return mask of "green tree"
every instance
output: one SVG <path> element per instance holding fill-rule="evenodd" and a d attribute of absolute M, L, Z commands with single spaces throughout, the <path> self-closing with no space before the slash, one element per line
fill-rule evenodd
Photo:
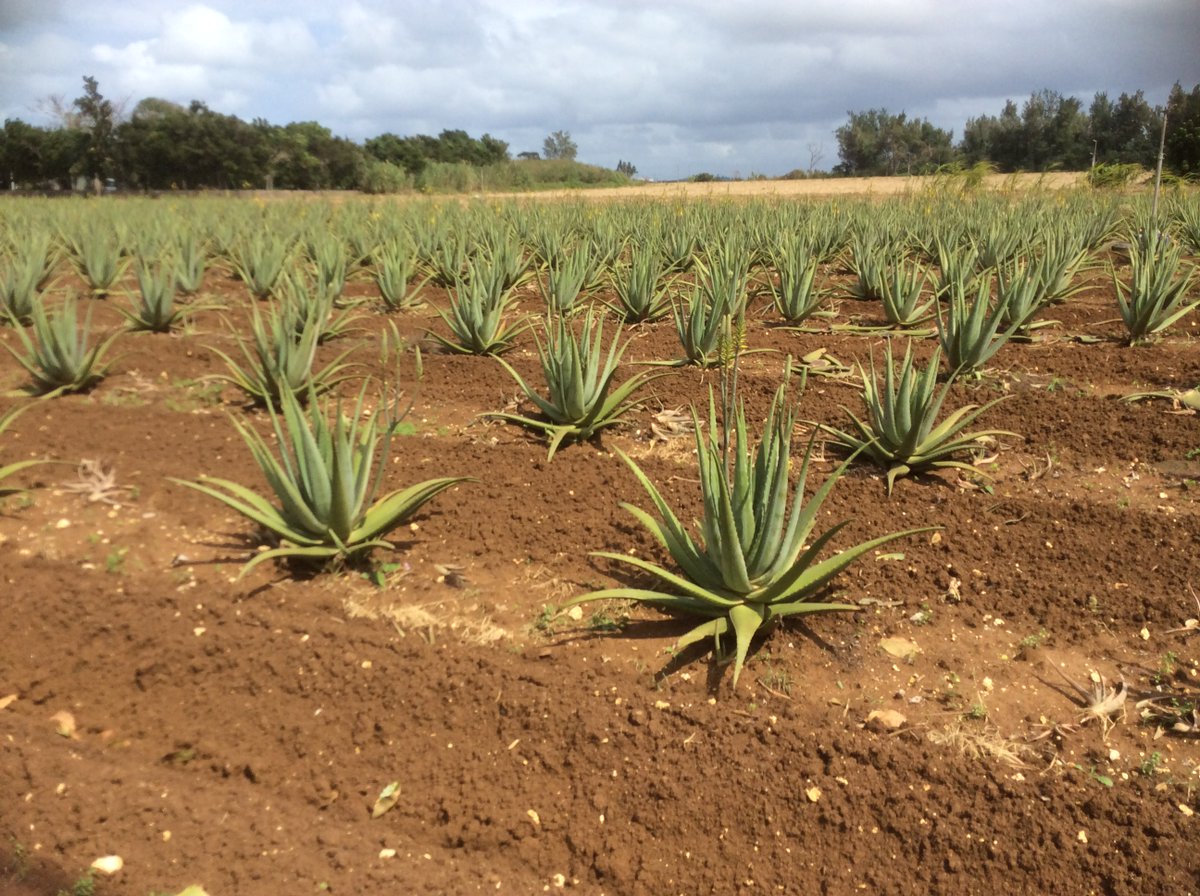
<path fill-rule="evenodd" d="M 0 133 L 0 179 L 5 185 L 30 186 L 42 179 L 42 158 L 46 135 L 46 130 L 28 124 L 18 119 L 9 119 L 4 122 L 3 129 Z"/>
<path fill-rule="evenodd" d="M 867 176 L 926 173 L 953 160 L 952 133 L 934 126 L 927 119 L 909 119 L 904 112 L 896 115 L 881 108 L 860 112 L 849 112 L 848 122 L 835 131 L 841 162 L 834 168 L 835 172 L 851 176 Z"/>
<path fill-rule="evenodd" d="M 578 152 L 577 144 L 573 140 L 569 132 L 561 130 L 556 130 L 546 137 L 543 144 L 543 157 L 548 160 L 557 159 L 574 160 Z"/>
<path fill-rule="evenodd" d="M 73 105 L 78 114 L 79 125 L 88 136 L 84 171 L 91 179 L 95 190 L 99 192 L 102 187 L 103 179 L 109 175 L 112 167 L 114 142 L 117 112 L 112 102 L 100 94 L 97 80 L 91 76 L 83 76 L 84 94 L 74 100 Z"/>
<path fill-rule="evenodd" d="M 1148 168 L 1153 166 L 1156 158 L 1160 118 L 1146 101 L 1142 90 L 1132 94 L 1122 93 L 1115 104 L 1103 92 L 1095 94 L 1088 113 L 1090 134 L 1093 142 L 1097 163 L 1108 164 L 1136 163 Z"/>
<path fill-rule="evenodd" d="M 1167 130 L 1164 154 L 1164 164 L 1177 173 L 1183 175 L 1192 175 L 1200 173 L 1200 84 L 1196 85 L 1187 93 L 1177 81 L 1169 95 L 1166 112 L 1167 116 Z"/>

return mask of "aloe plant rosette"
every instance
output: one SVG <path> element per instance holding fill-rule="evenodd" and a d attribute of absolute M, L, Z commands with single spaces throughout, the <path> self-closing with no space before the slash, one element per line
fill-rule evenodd
<path fill-rule="evenodd" d="M 743 409 L 739 404 L 733 423 L 735 439 L 727 458 L 717 429 L 715 405 L 710 394 L 708 435 L 703 434 L 693 409 L 703 509 L 698 540 L 688 531 L 647 476 L 630 457 L 618 451 L 648 494 L 658 517 L 630 504 L 622 504 L 666 548 L 680 572 L 675 572 L 646 559 L 617 552 L 597 551 L 593 555 L 631 566 L 657 579 L 662 588 L 617 587 L 589 593 L 568 602 L 565 606 L 606 599 L 626 599 L 651 603 L 670 611 L 704 618 L 675 643 L 678 651 L 711 636 L 719 652 L 722 638 L 732 632 L 735 640 L 733 683 L 735 687 L 755 634 L 784 617 L 803 614 L 857 610 L 856 605 L 820 600 L 834 578 L 861 556 L 890 541 L 929 529 L 921 528 L 892 533 L 857 544 L 823 560 L 817 558 L 848 521 L 841 522 L 812 538 L 819 510 L 850 462 L 842 463 L 806 502 L 804 498 L 814 442 L 809 442 L 794 489 L 789 486 L 790 444 L 796 423 L 795 413 L 786 407 L 786 389 L 779 388 L 765 425 L 765 435 L 752 456 Z"/>
<path fill-rule="evenodd" d="M 822 426 L 841 447 L 854 454 L 862 453 L 887 470 L 887 491 L 890 496 L 897 478 L 922 470 L 953 467 L 978 472 L 968 463 L 955 459 L 954 455 L 979 448 L 985 437 L 1015 434 L 1001 430 L 989 430 L 966 434 L 962 431 L 987 410 L 1010 396 L 1003 396 L 981 405 L 967 405 L 956 409 L 937 424 L 937 419 L 955 378 L 953 373 L 939 390 L 937 384 L 940 350 L 936 349 L 928 367 L 922 371 L 915 366 L 910 343 L 897 371 L 889 341 L 886 346 L 882 382 L 873 365 L 870 374 L 860 368 L 863 384 L 862 396 L 868 410 L 865 421 L 847 410 L 854 424 L 853 431 L 847 432 L 828 426 Z"/>
<path fill-rule="evenodd" d="M 560 316 L 547 321 L 546 342 L 538 341 L 538 352 L 549 395 L 543 399 L 505 359 L 497 358 L 514 379 L 526 396 L 547 419 L 540 420 L 516 414 L 498 413 L 491 416 L 542 431 L 549 437 L 548 462 L 566 438 L 585 442 L 603 429 L 625 421 L 626 415 L 640 407 L 641 401 L 633 397 L 636 391 L 661 374 L 637 373 L 619 384 L 616 379 L 619 364 L 629 344 L 614 337 L 606 353 L 603 347 L 603 320 L 588 312 L 578 339 Z"/>
<path fill-rule="evenodd" d="M 261 562 L 278 558 L 321 560 L 352 557 L 376 548 L 393 548 L 383 536 L 444 490 L 469 480 L 464 477 L 443 477 L 424 481 L 375 499 L 387 466 L 387 443 L 391 437 L 391 421 L 382 424 L 375 414 L 365 423 L 364 387 L 350 416 L 344 415 L 339 401 L 329 423 L 324 409 L 310 396 L 308 418 L 295 395 L 287 391 L 281 396 L 282 418 L 268 406 L 274 436 L 281 449 L 277 458 L 264 437 L 241 421 L 233 421 L 277 499 L 278 506 L 238 482 L 203 475 L 198 481 L 172 480 L 216 499 L 261 526 L 279 539 L 280 546 L 258 554 L 245 565 L 242 575 Z M 383 455 L 376 459 L 382 442 Z"/>

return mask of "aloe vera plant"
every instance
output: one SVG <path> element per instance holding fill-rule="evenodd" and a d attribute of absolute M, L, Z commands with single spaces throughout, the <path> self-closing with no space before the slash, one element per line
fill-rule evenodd
<path fill-rule="evenodd" d="M 337 302 L 343 294 L 347 280 L 348 270 L 347 251 L 345 245 L 340 239 L 325 236 L 311 239 L 306 248 L 306 254 L 309 261 L 313 277 L 314 290 L 331 302 Z"/>
<path fill-rule="evenodd" d="M 939 423 L 937 419 L 954 380 L 951 375 L 939 390 L 937 383 L 940 350 L 936 350 L 929 366 L 922 370 L 916 367 L 910 343 L 898 369 L 895 365 L 890 340 L 886 345 L 882 382 L 873 364 L 869 373 L 860 366 L 863 383 L 862 397 L 868 411 L 864 420 L 849 411 L 854 430 L 847 432 L 828 426 L 823 427 L 837 444 L 852 454 L 861 454 L 887 470 L 887 494 L 891 494 L 896 478 L 932 469 L 958 468 L 975 472 L 975 468 L 955 456 L 981 448 L 985 439 L 998 435 L 1013 435 L 998 429 L 964 434 L 964 430 L 987 410 L 1008 396 L 1003 396 L 981 406 L 969 405 L 954 410 Z"/>
<path fill-rule="evenodd" d="M 69 296 L 55 312 L 47 309 L 45 301 L 40 296 L 33 304 L 32 315 L 33 338 L 18 327 L 16 333 L 25 350 L 24 356 L 5 346 L 32 378 L 31 392 L 49 397 L 69 392 L 87 391 L 106 375 L 107 367 L 101 360 L 119 333 L 92 344 L 90 334 L 92 309 L 90 305 L 82 324 L 78 325 L 77 300 Z"/>
<path fill-rule="evenodd" d="M 32 320 L 32 310 L 35 299 L 48 285 L 58 258 L 57 251 L 48 232 L 43 230 L 32 230 L 23 234 L 21 240 L 8 247 L 7 251 L 0 253 L 0 324 L 28 325 Z"/>
<path fill-rule="evenodd" d="M 930 319 L 935 299 L 921 300 L 928 281 L 928 273 L 917 263 L 901 259 L 888 266 L 883 278 L 881 299 L 885 318 L 892 327 L 916 327 Z"/>
<path fill-rule="evenodd" d="M 603 318 L 588 312 L 578 338 L 561 317 L 552 316 L 548 321 L 545 342 L 538 340 L 538 351 L 548 395 L 544 398 L 504 359 L 497 359 L 513 377 L 526 396 L 546 418 L 541 420 L 515 414 L 503 413 L 490 415 L 544 432 L 549 438 L 548 462 L 565 439 L 584 441 L 591 438 L 603 429 L 623 422 L 628 414 L 642 404 L 632 396 L 635 392 L 659 374 L 639 373 L 618 384 L 616 380 L 618 365 L 629 344 L 613 338 L 606 353 L 603 343 Z"/>
<path fill-rule="evenodd" d="M 90 222 L 77 232 L 63 237 L 70 259 L 78 274 L 87 284 L 95 296 L 105 296 L 125 272 L 128 261 L 123 255 L 121 243 L 117 234 L 102 223 Z"/>
<path fill-rule="evenodd" d="M 1019 321 L 1005 326 L 1005 307 L 991 302 L 991 275 L 985 274 L 975 278 L 977 291 L 973 300 L 968 298 L 969 287 L 960 277 L 948 285 L 945 297 L 947 307 L 944 314 L 940 303 L 936 305 L 936 319 L 939 342 L 950 369 L 955 374 L 977 372 L 1004 345 L 1020 325 Z"/>
<path fill-rule="evenodd" d="M 651 248 L 634 248 L 631 252 L 629 263 L 617 266 L 610 276 L 610 281 L 617 300 L 615 311 L 627 323 L 649 322 L 664 316 L 670 309 L 665 266 L 659 254 Z"/>
<path fill-rule="evenodd" d="M 264 300 L 272 296 L 292 253 L 292 240 L 274 233 L 256 233 L 240 248 L 234 261 L 235 269 L 255 299 Z"/>
<path fill-rule="evenodd" d="M 388 311 L 396 311 L 411 308 L 420 304 L 420 291 L 428 280 L 428 276 L 414 286 L 409 286 L 417 271 L 417 259 L 415 253 L 403 245 L 393 243 L 385 245 L 376 251 L 376 272 L 375 279 L 383 302 Z"/>
<path fill-rule="evenodd" d="M 850 293 L 854 298 L 864 300 L 878 300 L 883 297 L 884 281 L 889 261 L 898 251 L 894 247 L 878 242 L 872 237 L 856 236 L 852 243 L 850 261 L 857 278 L 850 286 Z"/>
<path fill-rule="evenodd" d="M 281 298 L 283 311 L 293 322 L 297 341 L 302 340 L 311 320 L 319 324 L 318 343 L 323 344 L 344 337 L 356 330 L 352 325 L 361 316 L 350 310 L 339 310 L 334 294 L 326 287 L 309 282 L 300 271 L 296 273 L 286 272 L 281 277 L 275 290 Z"/>
<path fill-rule="evenodd" d="M 679 519 L 655 485 L 630 457 L 618 452 L 648 494 L 658 517 L 627 503 L 622 505 L 667 549 L 679 572 L 634 555 L 603 551 L 593 554 L 653 576 L 659 588 L 615 587 L 585 594 L 566 603 L 566 607 L 594 600 L 624 599 L 645 602 L 703 620 L 675 642 L 677 651 L 711 637 L 719 652 L 724 636 L 734 636 L 733 683 L 735 687 L 754 637 L 781 619 L 794 615 L 857 610 L 854 604 L 821 601 L 834 578 L 863 555 L 888 542 L 926 530 L 916 529 L 888 534 L 852 546 L 822 560 L 817 559 L 847 521 L 813 536 L 821 506 L 848 466 L 847 460 L 805 501 L 813 444 L 809 441 L 794 490 L 788 482 L 796 415 L 788 406 L 784 385 L 776 393 L 758 449 L 752 453 L 743 408 L 739 401 L 732 425 L 732 445 L 717 432 L 715 400 L 710 392 L 707 435 L 693 410 L 703 511 L 697 540 Z"/>
<path fill-rule="evenodd" d="M 1002 319 L 1004 325 L 1014 326 L 1014 336 L 1028 337 L 1032 330 L 1047 326 L 1051 321 L 1035 321 L 1034 318 L 1049 302 L 1041 273 L 1041 265 L 1036 261 L 1027 261 L 1019 258 L 1000 264 L 997 268 L 997 305 L 1003 310 Z"/>
<path fill-rule="evenodd" d="M 356 558 L 373 550 L 394 548 L 385 536 L 440 493 L 469 479 L 462 477 L 433 478 L 377 497 L 388 467 L 388 448 L 397 419 L 381 411 L 366 415 L 365 383 L 350 414 L 344 414 L 340 401 L 332 406 L 310 399 L 307 417 L 296 395 L 284 393 L 279 414 L 270 409 L 272 430 L 279 452 L 277 457 L 266 438 L 247 425 L 232 419 L 277 500 L 275 504 L 238 482 L 204 475 L 195 481 L 176 479 L 171 480 L 213 498 L 264 528 L 278 544 L 275 548 L 259 553 L 243 566 L 242 575 L 267 560 L 339 561 Z"/>
<path fill-rule="evenodd" d="M 698 260 L 693 263 L 697 273 L 697 282 L 690 298 L 673 306 L 676 331 L 684 351 L 684 358 L 675 365 L 693 365 L 706 368 L 717 366 L 722 362 L 720 350 L 723 335 L 727 332 L 730 320 L 735 317 L 741 317 L 746 305 L 748 277 L 748 257 L 735 246 L 728 246 L 717 251 L 707 264 Z"/>
<path fill-rule="evenodd" d="M 252 304 L 250 322 L 251 338 L 247 341 L 233 331 L 238 348 L 245 361 L 244 365 L 237 362 L 228 354 L 216 348 L 210 349 L 226 363 L 229 374 L 215 374 L 213 378 L 231 383 L 244 391 L 253 403 L 277 409 L 287 397 L 321 393 L 345 380 L 350 366 L 344 362 L 350 350 L 344 351 L 320 370 L 314 370 L 316 354 L 324 323 L 313 315 L 301 321 L 298 328 L 295 316 L 272 306 L 266 317 Z"/>
<path fill-rule="evenodd" d="M 174 268 L 175 276 L 175 286 L 179 293 L 186 296 L 192 296 L 199 292 L 202 286 L 208 261 L 208 250 L 203 239 L 196 232 L 185 230 L 176 234 L 174 242 L 175 262 Z"/>
<path fill-rule="evenodd" d="M 160 266 L 157 271 L 145 262 L 140 260 L 137 268 L 138 292 L 130 309 L 118 308 L 131 330 L 156 333 L 168 333 L 183 320 L 189 310 L 176 305 L 175 300 L 176 276 L 169 267 Z"/>
<path fill-rule="evenodd" d="M 580 299 L 586 296 L 596 285 L 598 274 L 598 267 L 586 243 L 579 243 L 548 263 L 545 284 L 538 280 L 549 310 L 556 314 L 569 314 L 576 310 Z"/>
<path fill-rule="evenodd" d="M 529 324 L 524 320 L 511 321 L 507 315 L 515 299 L 514 294 L 504 286 L 504 273 L 499 267 L 487 265 L 482 259 L 472 259 L 467 265 L 466 277 L 459 277 L 451 294 L 449 310 L 438 310 L 439 315 L 451 330 L 450 338 L 432 332 L 434 338 L 449 349 L 461 353 L 484 355 L 498 355 L 511 348 L 515 339 Z"/>
<path fill-rule="evenodd" d="M 824 297 L 823 293 L 814 285 L 819 259 L 805 240 L 793 236 L 774 248 L 770 254 L 770 261 L 778 274 L 778 284 L 772 279 L 767 280 L 774 310 L 789 324 L 798 324 L 811 317 L 820 310 Z"/>
<path fill-rule="evenodd" d="M 1194 265 L 1181 272 L 1181 248 L 1166 235 L 1156 230 L 1146 232 L 1142 239 L 1134 241 L 1130 248 L 1131 280 L 1127 286 L 1117 276 L 1114 269 L 1111 275 L 1116 290 L 1118 309 L 1128 332 L 1128 344 L 1143 342 L 1158 334 L 1200 305 L 1200 298 L 1187 302 L 1186 295 L 1197 270 Z"/>
<path fill-rule="evenodd" d="M 10 258 L 0 272 L 0 323 L 9 323 L 15 325 L 26 325 L 31 323 L 34 303 L 41 291 L 39 285 L 42 280 L 41 262 L 33 256 Z"/>

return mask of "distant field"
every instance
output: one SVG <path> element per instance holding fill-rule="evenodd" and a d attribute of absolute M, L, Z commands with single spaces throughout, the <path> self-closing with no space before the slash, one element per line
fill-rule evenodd
<path fill-rule="evenodd" d="M 647 183 L 615 188 L 575 189 L 538 192 L 534 194 L 499 194 L 504 195 L 533 195 L 545 197 L 608 198 L 659 198 L 668 197 L 691 198 L 763 196 L 799 196 L 892 195 L 918 191 L 938 182 L 938 177 L 913 177 L 828 178 L 805 180 L 761 180 L 747 181 Z M 1047 174 L 1031 174 L 991 175 L 985 178 L 986 189 L 1063 189 L 1077 186 L 1086 179 L 1084 172 L 1058 172 Z"/>

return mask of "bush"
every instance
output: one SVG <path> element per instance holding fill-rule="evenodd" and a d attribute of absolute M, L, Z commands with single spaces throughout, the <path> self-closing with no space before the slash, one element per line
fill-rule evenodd
<path fill-rule="evenodd" d="M 412 180 L 410 176 L 402 167 L 390 162 L 373 159 L 368 159 L 360 188 L 364 193 L 375 194 L 398 193 L 412 188 Z"/>
<path fill-rule="evenodd" d="M 1114 163 L 1110 164 L 1098 164 L 1089 171 L 1087 180 L 1089 185 L 1098 189 L 1117 189 L 1125 187 L 1144 176 L 1145 172 L 1141 166 L 1135 163 L 1129 163 L 1123 164 Z"/>

